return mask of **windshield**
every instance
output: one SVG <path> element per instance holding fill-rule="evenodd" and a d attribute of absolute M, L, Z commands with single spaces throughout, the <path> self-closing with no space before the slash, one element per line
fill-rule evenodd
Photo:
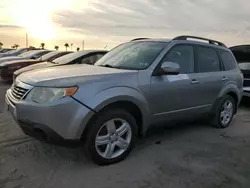
<path fill-rule="evenodd" d="M 14 49 L 2 49 L 1 51 L 0 49 L 0 53 L 6 53 L 6 54 Z"/>
<path fill-rule="evenodd" d="M 94 64 L 97 66 L 105 66 L 109 67 L 125 69 L 140 70 L 148 68 L 162 50 L 166 47 L 168 43 L 166 42 L 140 41 L 142 42 L 131 42 L 123 44 L 115 48 L 104 56 L 98 61 Z"/>
<path fill-rule="evenodd" d="M 7 54 L 12 54 L 20 51 L 22 49 L 15 49 L 17 50 L 12 50 L 5 53 Z"/>
<path fill-rule="evenodd" d="M 58 54 L 62 53 L 63 52 L 56 51 L 55 52 L 51 52 L 44 55 L 39 58 L 39 60 L 46 61 L 48 61 L 52 58 Z"/>
<path fill-rule="evenodd" d="M 34 50 L 30 51 L 23 53 L 17 56 L 22 57 L 29 57 L 35 55 L 35 54 L 41 52 L 38 50 Z"/>
<path fill-rule="evenodd" d="M 52 63 L 59 64 L 67 64 L 76 59 L 84 55 L 85 54 L 87 54 L 82 52 L 82 51 L 80 52 L 76 52 L 65 55 L 55 59 L 55 60 L 52 61 Z"/>
<path fill-rule="evenodd" d="M 232 53 L 233 53 L 238 63 L 250 62 L 250 47 L 246 46 L 248 47 L 246 47 L 242 46 L 244 47 L 239 47 L 236 49 L 232 49 Z"/>

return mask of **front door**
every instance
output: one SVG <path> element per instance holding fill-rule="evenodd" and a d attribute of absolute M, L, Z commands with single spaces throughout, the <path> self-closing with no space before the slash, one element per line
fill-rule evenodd
<path fill-rule="evenodd" d="M 195 76 L 194 69 L 194 49 L 192 45 L 182 44 L 173 47 L 163 58 L 160 63 L 161 64 L 164 62 L 172 62 L 180 64 L 180 75 L 171 75 L 151 76 L 151 86 L 149 98 L 151 112 L 153 115 L 154 121 L 158 121 L 169 120 L 181 117 L 188 115 L 187 112 L 188 111 L 196 106 L 195 98 L 196 96 L 196 88 L 195 84 L 192 84 L 193 77 Z"/>

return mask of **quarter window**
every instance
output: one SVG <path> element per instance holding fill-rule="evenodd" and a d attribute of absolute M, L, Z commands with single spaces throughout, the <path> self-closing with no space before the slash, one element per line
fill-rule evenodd
<path fill-rule="evenodd" d="M 211 48 L 203 47 L 198 46 L 197 49 L 197 71 L 200 72 L 215 72 L 220 71 L 220 63 L 219 59 L 215 50 Z"/>
<path fill-rule="evenodd" d="M 223 63 L 225 70 L 231 70 L 236 68 L 236 64 L 234 59 L 232 55 L 230 55 L 232 54 L 228 52 L 223 50 L 220 50 L 219 52 L 222 60 L 223 62 Z"/>
<path fill-rule="evenodd" d="M 194 50 L 192 46 L 188 45 L 176 45 L 178 46 L 174 46 L 164 57 L 161 62 L 171 62 L 179 64 L 180 68 L 180 73 L 190 73 L 194 72 Z"/>

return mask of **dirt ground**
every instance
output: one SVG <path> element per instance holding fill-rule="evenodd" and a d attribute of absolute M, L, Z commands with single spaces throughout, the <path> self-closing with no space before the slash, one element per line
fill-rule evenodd
<path fill-rule="evenodd" d="M 65 188 L 130 188 L 233 188 L 250 187 L 250 105 L 241 106 L 233 122 L 231 127 L 223 130 L 216 129 L 201 123 L 177 126 L 158 130 L 146 137 L 138 140 L 136 146 L 128 158 L 124 162 L 109 166 L 97 166 L 87 159 L 81 147 L 73 148 L 66 148 L 48 145 L 35 140 L 23 134 L 18 126 L 7 112 L 4 103 L 4 93 L 9 86 L 0 82 L 0 187 L 3 188 Z"/>

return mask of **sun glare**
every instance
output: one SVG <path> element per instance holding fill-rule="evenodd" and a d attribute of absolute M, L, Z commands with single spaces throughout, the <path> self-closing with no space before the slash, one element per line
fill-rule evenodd
<path fill-rule="evenodd" d="M 54 11 L 61 8 L 67 8 L 68 5 L 69 7 L 70 0 L 24 0 L 17 2 L 14 6 L 11 12 L 11 15 L 14 22 L 18 25 L 25 28 L 28 34 L 28 35 L 41 40 L 49 40 L 55 38 L 56 34 L 56 27 L 52 20 L 52 16 L 53 12 Z"/>

